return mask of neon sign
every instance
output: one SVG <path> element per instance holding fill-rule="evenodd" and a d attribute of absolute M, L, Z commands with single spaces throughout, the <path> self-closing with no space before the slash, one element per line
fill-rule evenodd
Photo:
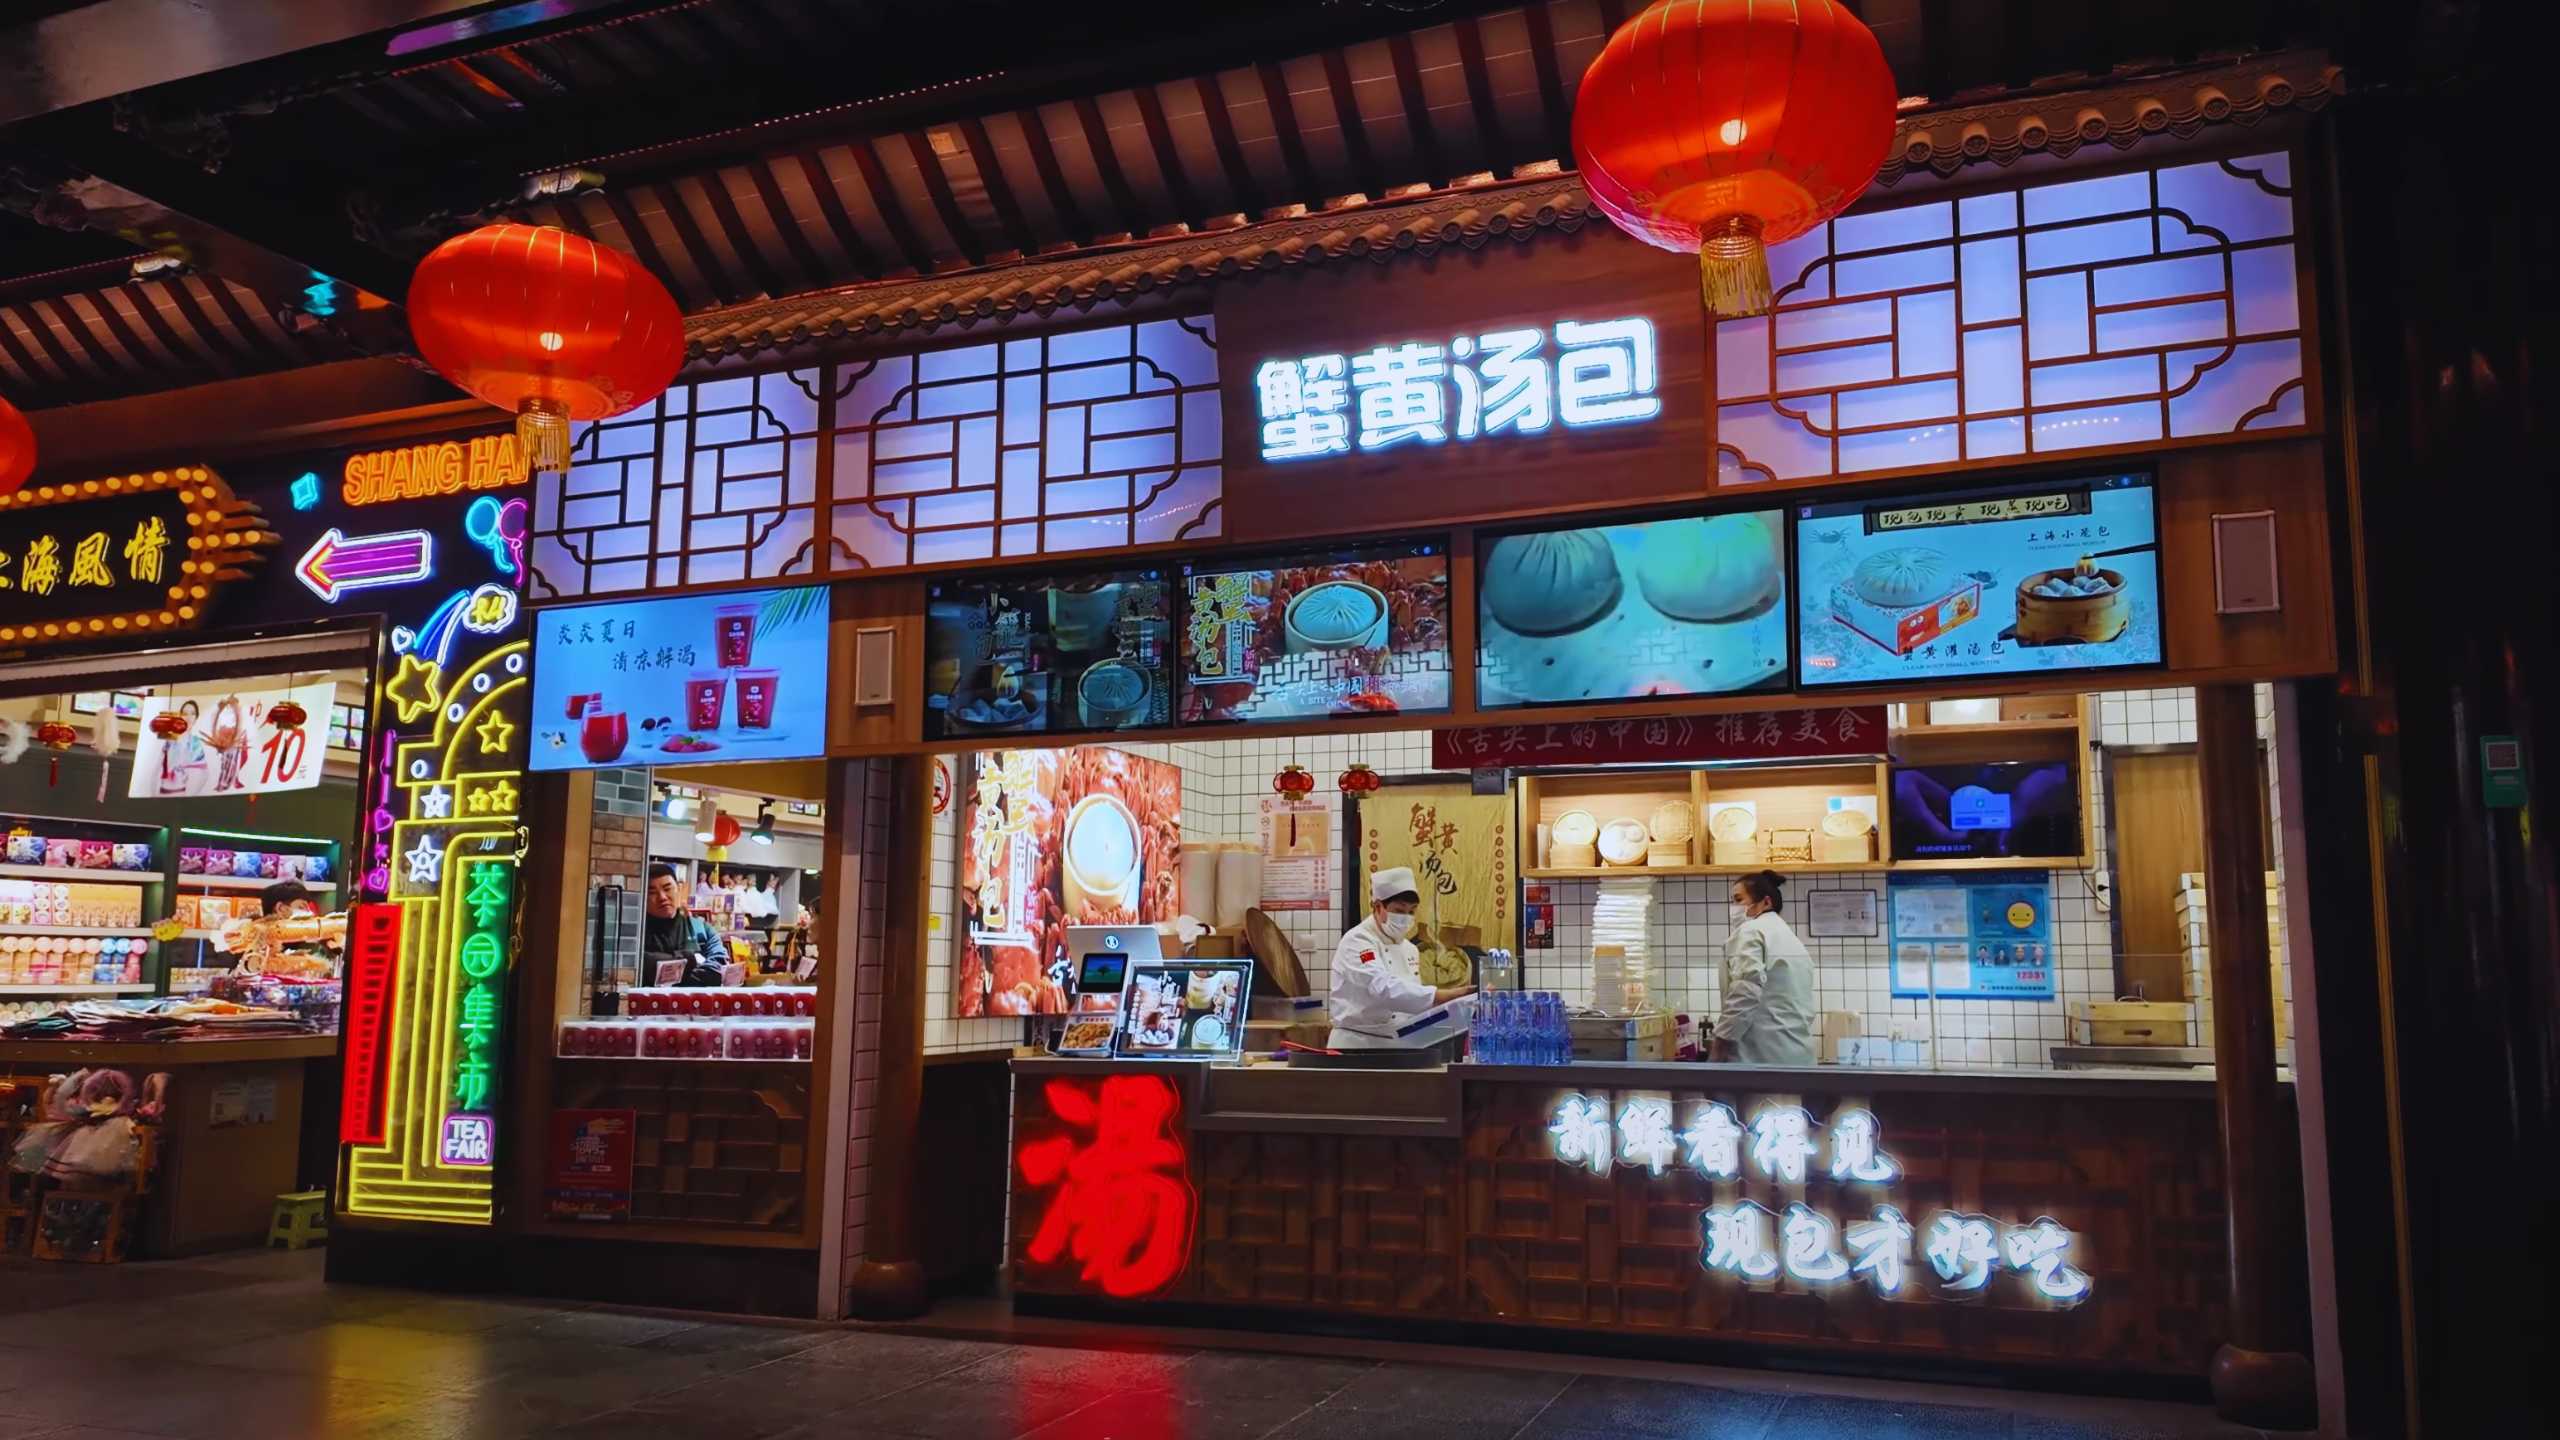
<path fill-rule="evenodd" d="M 482 1166 L 491 1164 L 497 1127 L 493 1112 L 499 1089 L 498 1043 L 503 1013 L 503 980 L 508 954 L 507 934 L 511 919 L 515 860 L 511 857 L 470 859 L 462 865 L 459 937 L 455 958 L 461 984 L 454 1009 L 454 1053 L 449 1110 L 444 1117 L 444 1164 Z M 459 1156 L 454 1146 L 459 1132 L 471 1142 Z"/>
<path fill-rule="evenodd" d="M 353 907 L 348 935 L 343 1024 L 343 1080 L 340 1137 L 342 1144 L 378 1144 L 383 1140 L 384 1084 L 388 1053 L 385 1043 L 391 1019 L 391 997 L 398 970 L 403 911 L 398 905 L 364 904 Z"/>
<path fill-rule="evenodd" d="M 515 434 L 508 432 L 460 441 L 449 441 L 355 454 L 345 462 L 341 494 L 345 504 L 356 506 L 451 495 L 470 490 L 496 489 L 525 483 L 529 475 Z"/>
<path fill-rule="evenodd" d="M 238 498 L 218 474 L 200 465 L 19 489 L 0 498 L 0 587 L 7 623 L 0 625 L 0 644 L 31 645 L 190 628 L 207 612 L 219 588 L 246 575 L 274 541 L 257 504 Z"/>
<path fill-rule="evenodd" d="M 323 532 L 294 567 L 297 580 L 325 603 L 335 604 L 343 594 L 358 590 L 403 585 L 430 578 L 434 575 L 434 537 L 419 529 L 350 538 L 334 527 Z"/>
<path fill-rule="evenodd" d="M 1265 360 L 1255 371 L 1262 459 L 1276 461 L 1477 439 L 1504 433 L 1538 435 L 1559 424 L 1574 429 L 1651 420 L 1661 412 L 1655 331 L 1642 317 L 1593 322 L 1561 321 L 1549 332 L 1532 327 L 1456 337 L 1444 344 L 1409 341 L 1353 355 L 1329 354 Z"/>
<path fill-rule="evenodd" d="M 2079 1236 L 2046 1215 L 2020 1225 L 1969 1212 L 1939 1210 L 1918 1227 L 1888 1193 L 1844 1223 L 1838 1213 L 1799 1197 L 1808 1184 L 1884 1188 L 1905 1178 L 1905 1168 L 1884 1146 L 1881 1122 L 1866 1108 L 1842 1107 L 1822 1126 L 1801 1106 L 1781 1103 L 1760 1106 L 1745 1124 L 1727 1102 L 1701 1099 L 1686 1102 L 1686 1126 L 1674 1133 L 1675 1102 L 1660 1092 L 1632 1092 L 1615 1097 L 1572 1092 L 1556 1098 L 1548 1131 L 1550 1153 L 1558 1164 L 1606 1178 L 1614 1164 L 1660 1177 L 1679 1165 L 1719 1186 L 1719 1201 L 1699 1212 L 1700 1265 L 1753 1287 L 1791 1281 L 1818 1290 L 1862 1283 L 1878 1297 L 1904 1298 L 1906 1279 L 1915 1272 L 1933 1278 L 1936 1298 L 1982 1299 L 2003 1276 L 2013 1276 L 2032 1300 L 2055 1309 L 2077 1306 L 2095 1289 L 2090 1275 L 2072 1263 Z M 1791 1197 L 1780 1212 L 1747 1198 L 1725 1198 L 1733 1181 L 1766 1184 Z"/>
<path fill-rule="evenodd" d="M 1033 1188 L 1055 1190 L 1023 1257 L 1037 1266 L 1072 1260 L 1082 1283 L 1116 1299 L 1148 1296 L 1169 1286 L 1188 1265 L 1197 1204 L 1179 1128 L 1180 1097 L 1170 1079 L 1155 1075 L 1115 1075 L 1094 1083 L 1053 1078 L 1043 1089 L 1050 1111 L 1069 1132 L 1024 1143 L 1017 1157 L 1024 1178 Z"/>

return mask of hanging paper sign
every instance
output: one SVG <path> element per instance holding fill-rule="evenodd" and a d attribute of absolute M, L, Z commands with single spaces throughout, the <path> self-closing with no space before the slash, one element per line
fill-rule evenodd
<path fill-rule="evenodd" d="M 326 681 L 282 688 L 242 690 L 221 681 L 145 697 L 128 794 L 136 799 L 262 794 L 312 788 L 320 783 L 325 752 L 325 728 L 335 697 L 335 684 Z M 187 721 L 180 733 L 162 736 L 152 722 L 165 712 Z M 279 707 L 300 706 L 301 718 L 295 721 L 289 708 L 279 717 Z"/>
<path fill-rule="evenodd" d="M 274 541 L 255 505 L 237 498 L 219 476 L 201 466 L 21 489 L 0 502 L 0 646 L 41 645 L 194 628 L 218 588 L 244 577 Z"/>
<path fill-rule="evenodd" d="M 1433 766 L 1444 769 L 1634 764 L 1820 758 L 1881 753 L 1887 744 L 1886 716 L 1882 705 L 1736 712 L 1727 714 L 1447 728 L 1432 732 Z"/>
<path fill-rule="evenodd" d="M 1260 827 L 1264 860 L 1259 908 L 1267 911 L 1324 911 L 1332 909 L 1330 878 L 1336 864 L 1332 853 L 1333 814 L 1324 803 L 1267 796 L 1260 798 Z"/>

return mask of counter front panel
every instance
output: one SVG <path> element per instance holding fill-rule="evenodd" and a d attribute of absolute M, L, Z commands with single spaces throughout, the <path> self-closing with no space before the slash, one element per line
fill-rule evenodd
<path fill-rule="evenodd" d="M 1616 1064 L 1364 1074 L 1390 1124 L 1346 1114 L 1338 1092 L 1313 1107 L 1303 1072 L 1066 1062 L 1017 1064 L 1014 1271 L 1016 1293 L 1245 1312 L 1260 1310 L 1717 1341 L 1906 1367 L 1944 1358 L 1967 1366 L 2200 1378 L 2227 1328 L 2224 1196 L 2209 1082 L 2043 1074 L 2036 1077 Z M 1436 1097 L 1446 1124 L 1418 1120 Z"/>

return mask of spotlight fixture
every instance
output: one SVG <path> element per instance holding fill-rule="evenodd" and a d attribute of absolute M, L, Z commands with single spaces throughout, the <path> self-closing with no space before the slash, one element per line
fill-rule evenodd
<path fill-rule="evenodd" d="M 670 784 L 661 783 L 655 786 L 661 798 L 660 807 L 662 815 L 669 821 L 681 821 L 688 818 L 689 801 L 686 797 L 675 794 Z"/>
<path fill-rule="evenodd" d="M 760 808 L 756 823 L 748 838 L 755 843 L 770 846 L 774 841 L 774 820 L 773 807 L 771 801 L 766 801 Z"/>
<path fill-rule="evenodd" d="M 701 809 L 693 838 L 706 845 L 715 843 L 720 813 L 716 806 L 706 805 Z"/>

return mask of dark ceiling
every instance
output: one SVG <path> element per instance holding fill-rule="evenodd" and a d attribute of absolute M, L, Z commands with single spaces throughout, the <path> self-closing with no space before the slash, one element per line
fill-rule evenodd
<path fill-rule="evenodd" d="M 1636 0 L 1237 0 L 1083 6 L 1010 0 L 533 0 L 495 6 L 416 0 L 297 0 L 289 25 L 212 29 L 160 47 L 130 45 L 174 8 L 165 0 L 89 0 L 2 19 L 0 129 L 0 391 L 27 409 L 158 390 L 396 347 L 405 341 L 396 306 L 415 258 L 444 237 L 501 215 L 568 226 L 634 254 L 694 312 L 763 297 L 1118 245 L 1178 228 L 1213 229 L 1355 193 L 1377 198 L 1564 161 L 1572 89 L 1608 31 L 1640 7 Z M 2318 41 L 2318 0 L 1849 0 L 1878 34 L 1904 93 L 1935 105 Z"/>

